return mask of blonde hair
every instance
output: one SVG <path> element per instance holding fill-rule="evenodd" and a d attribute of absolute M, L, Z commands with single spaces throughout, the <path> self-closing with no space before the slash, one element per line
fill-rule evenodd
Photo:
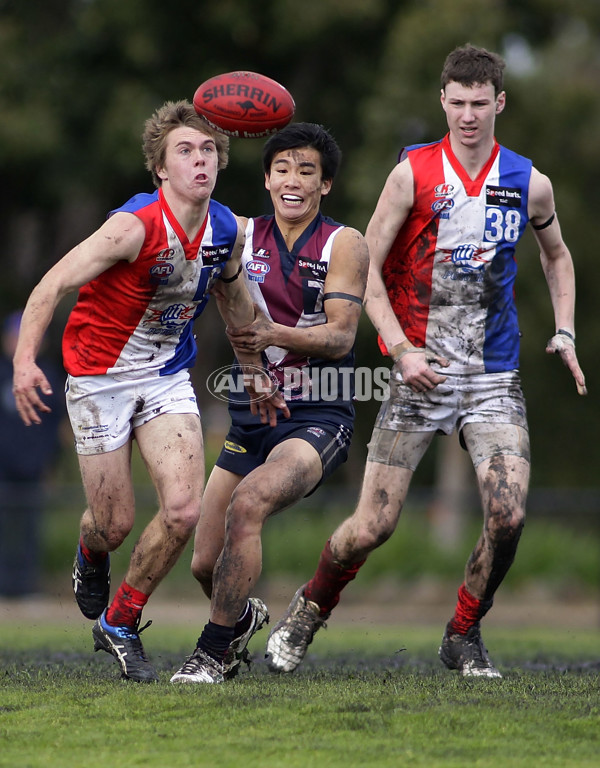
<path fill-rule="evenodd" d="M 145 123 L 142 146 L 146 161 L 146 167 L 151 173 L 155 187 L 160 187 L 162 182 L 156 171 L 164 166 L 166 151 L 166 140 L 169 133 L 176 128 L 183 126 L 192 128 L 214 139 L 217 151 L 219 171 L 227 167 L 229 156 L 229 138 L 216 130 L 197 114 L 192 104 L 184 99 L 176 102 L 168 101 L 153 114 Z"/>

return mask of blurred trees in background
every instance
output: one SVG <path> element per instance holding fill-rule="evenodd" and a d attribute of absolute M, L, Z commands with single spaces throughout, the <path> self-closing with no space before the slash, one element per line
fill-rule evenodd
<path fill-rule="evenodd" d="M 459 0 L 221 0 L 215 3 L 187 0 L 0 0 L 0 166 L 2 177 L 0 224 L 4 242 L 1 256 L 0 306 L 3 314 L 23 304 L 36 281 L 67 250 L 99 226 L 108 211 L 137 192 L 153 188 L 144 166 L 140 139 L 145 119 L 167 99 L 191 98 L 199 82 L 220 72 L 247 68 L 280 80 L 292 92 L 297 104 L 296 119 L 322 123 L 335 134 L 344 152 L 344 164 L 324 212 L 364 231 L 383 184 L 403 145 L 441 138 L 447 129 L 439 101 L 439 75 L 447 52 L 466 41 L 498 51 L 507 58 L 507 107 L 496 123 L 498 141 L 533 159 L 535 166 L 552 179 L 562 228 L 575 260 L 578 279 L 578 353 L 589 383 L 589 397 L 579 399 L 567 369 L 544 353 L 545 341 L 555 332 L 550 302 L 533 237 L 527 234 L 518 254 L 520 269 L 517 290 L 523 336 L 522 371 L 532 430 L 534 486 L 596 486 L 596 438 L 600 428 L 596 358 L 600 319 L 593 307 L 599 272 L 592 226 L 600 206 L 600 2 L 591 0 Z M 262 140 L 232 140 L 230 167 L 220 175 L 215 197 L 239 213 L 252 216 L 269 210 L 261 172 Z M 195 374 L 206 429 L 220 441 L 227 423 L 226 410 L 203 390 L 206 374 L 232 357 L 214 307 L 197 326 L 201 351 Z M 331 481 L 357 484 L 378 403 L 359 403 L 356 436 L 350 463 Z M 363 316 L 358 339 L 358 364 L 382 365 L 371 325 Z M 51 329 L 50 340 L 57 351 L 69 304 L 64 302 Z M 434 472 L 432 458 L 420 470 L 423 482 Z"/>

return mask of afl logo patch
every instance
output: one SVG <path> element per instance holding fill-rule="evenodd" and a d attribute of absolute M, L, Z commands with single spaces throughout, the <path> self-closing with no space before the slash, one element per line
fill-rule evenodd
<path fill-rule="evenodd" d="M 159 264 L 156 264 L 151 267 L 150 272 L 151 276 L 156 277 L 162 278 L 167 277 L 172 274 L 174 270 L 174 266 L 169 263 L 163 263 Z"/>
<path fill-rule="evenodd" d="M 150 284 L 155 285 L 164 285 L 168 283 L 169 276 L 174 272 L 174 267 L 172 263 L 161 262 L 153 265 L 150 269 Z"/>
<path fill-rule="evenodd" d="M 262 283 L 264 282 L 266 274 L 270 271 L 271 267 L 268 263 L 253 260 L 246 263 L 246 271 L 247 271 L 249 280 Z"/>
<path fill-rule="evenodd" d="M 433 213 L 440 213 L 443 211 L 452 209 L 454 206 L 454 200 L 450 198 L 445 198 L 434 201 L 431 206 Z"/>

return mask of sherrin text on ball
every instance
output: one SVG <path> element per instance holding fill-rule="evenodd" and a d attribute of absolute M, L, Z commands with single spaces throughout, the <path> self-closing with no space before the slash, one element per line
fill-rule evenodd
<path fill-rule="evenodd" d="M 216 129 L 232 137 L 243 138 L 259 138 L 273 134 L 290 122 L 295 112 L 295 103 L 289 91 L 278 82 L 259 73 L 248 71 L 235 71 L 214 76 L 202 83 L 197 89 L 193 98 L 193 103 L 197 113 Z"/>

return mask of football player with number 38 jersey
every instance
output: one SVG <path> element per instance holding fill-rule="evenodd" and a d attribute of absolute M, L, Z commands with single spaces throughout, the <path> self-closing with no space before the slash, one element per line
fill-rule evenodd
<path fill-rule="evenodd" d="M 439 654 L 444 665 L 469 677 L 500 677 L 483 644 L 479 626 L 515 556 L 524 521 L 530 466 L 529 437 L 525 405 L 519 378 L 519 329 L 513 291 L 517 269 L 514 250 L 529 222 L 533 228 L 550 294 L 555 324 L 545 352 L 558 354 L 574 377 L 579 394 L 586 394 L 585 379 L 576 358 L 574 320 L 575 283 L 572 258 L 560 232 L 550 180 L 533 167 L 531 161 L 505 148 L 495 140 L 495 121 L 506 105 L 501 56 L 470 44 L 450 52 L 441 74 L 441 101 L 450 132 L 440 141 L 408 148 L 390 173 L 365 233 L 371 257 L 365 308 L 379 335 L 381 349 L 393 359 L 391 398 L 382 404 L 371 439 L 361 494 L 354 514 L 341 523 L 325 546 L 313 578 L 299 589 L 282 620 L 273 628 L 266 648 L 272 670 L 287 673 L 299 665 L 314 635 L 339 601 L 342 588 L 355 577 L 369 553 L 389 538 L 395 529 L 415 470 L 436 433 L 457 432 L 474 465 L 483 508 L 483 529 L 467 562 L 454 613 L 444 632 Z"/>

